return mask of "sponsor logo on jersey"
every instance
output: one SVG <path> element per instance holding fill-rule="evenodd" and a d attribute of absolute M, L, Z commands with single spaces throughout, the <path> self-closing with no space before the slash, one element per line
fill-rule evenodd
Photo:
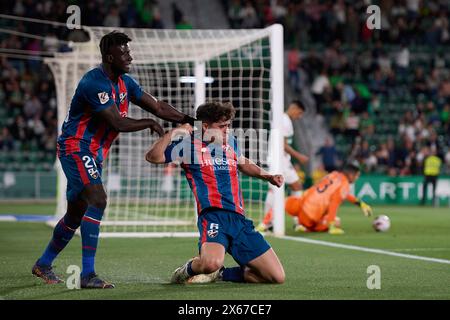
<path fill-rule="evenodd" d="M 227 166 L 236 166 L 237 164 L 236 160 L 235 159 L 225 158 L 221 158 L 213 157 L 215 158 L 207 159 L 208 160 L 202 159 L 201 164 L 203 166 L 215 166 L 219 167 L 223 166 L 227 168 L 229 167 Z"/>
<path fill-rule="evenodd" d="M 109 96 L 107 92 L 102 92 L 98 93 L 98 96 L 101 104 L 104 104 L 109 101 Z"/>

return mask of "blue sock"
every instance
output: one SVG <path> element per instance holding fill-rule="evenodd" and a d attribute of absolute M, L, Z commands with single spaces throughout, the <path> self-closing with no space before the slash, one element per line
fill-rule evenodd
<path fill-rule="evenodd" d="M 54 229 L 52 238 L 43 254 L 39 259 L 38 264 L 45 266 L 50 266 L 59 253 L 63 250 L 72 238 L 76 230 L 80 225 L 72 221 L 71 221 L 70 217 L 66 214 L 57 224 Z"/>
<path fill-rule="evenodd" d="M 193 276 L 197 274 L 192 270 L 192 261 L 189 261 L 187 265 L 187 272 L 189 276 Z"/>
<path fill-rule="evenodd" d="M 245 282 L 244 277 L 244 268 L 238 267 L 235 267 L 231 268 L 224 268 L 222 272 L 222 280 L 224 281 L 237 282 Z"/>
<path fill-rule="evenodd" d="M 95 272 L 95 256 L 98 243 L 98 239 L 100 228 L 100 224 L 103 214 L 104 210 L 92 206 L 88 206 L 87 210 L 81 222 L 82 253 L 82 276 L 85 276 Z"/>

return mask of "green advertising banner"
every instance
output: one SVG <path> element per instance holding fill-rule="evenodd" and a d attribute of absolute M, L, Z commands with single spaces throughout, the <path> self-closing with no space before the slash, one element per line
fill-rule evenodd
<path fill-rule="evenodd" d="M 362 175 L 351 189 L 352 194 L 371 204 L 399 204 L 416 205 L 420 203 L 422 195 L 423 176 L 415 176 L 396 177 L 372 175 Z M 0 200 L 13 199 L 54 199 L 56 194 L 56 172 L 0 172 Z M 242 176 L 241 183 L 244 199 L 264 200 L 267 192 L 268 183 L 257 179 L 252 179 Z M 141 188 L 157 188 L 153 185 L 162 183 L 158 180 L 146 180 L 145 183 L 137 180 L 113 179 L 107 179 L 107 188 L 112 192 L 119 192 L 125 186 L 132 190 L 139 184 Z M 450 176 L 443 176 L 438 179 L 436 194 L 441 206 L 450 206 Z M 176 196 L 184 200 L 193 196 L 184 177 L 180 176 L 175 179 L 175 185 L 180 189 Z M 428 199 L 427 204 L 431 204 L 431 185 L 428 185 Z M 128 196 L 136 196 L 130 190 L 126 191 Z M 112 180 L 116 181 L 117 186 L 113 187 Z"/>
<path fill-rule="evenodd" d="M 380 176 L 374 176 L 362 175 L 352 188 L 352 193 L 363 200 L 371 204 L 411 204 L 415 205 L 419 204 L 422 198 L 424 176 L 406 176 L 402 177 Z M 438 179 L 436 194 L 440 205 L 450 205 L 450 176 L 443 176 Z M 427 204 L 431 204 L 432 194 L 432 188 L 430 183 L 427 190 L 428 194 L 428 199 Z"/>

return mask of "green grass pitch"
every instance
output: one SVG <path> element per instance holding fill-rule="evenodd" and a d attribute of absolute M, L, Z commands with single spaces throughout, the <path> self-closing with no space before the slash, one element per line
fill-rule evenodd
<path fill-rule="evenodd" d="M 100 239 L 96 268 L 98 273 L 116 284 L 116 288 L 112 290 L 68 290 L 65 285 L 46 285 L 31 275 L 31 267 L 47 244 L 52 230 L 42 223 L 10 222 L 0 222 L 0 299 L 210 299 L 227 299 L 264 300 L 281 299 L 285 300 L 300 299 L 450 299 L 450 264 L 418 260 L 373 253 L 324 246 L 271 237 L 266 237 L 277 253 L 286 270 L 286 283 L 281 285 L 261 285 L 222 283 L 199 285 L 168 285 L 171 273 L 174 269 L 196 254 L 196 238 L 128 239 Z M 340 215 L 346 234 L 341 236 L 333 236 L 326 234 L 316 234 L 298 235 L 291 231 L 290 219 L 286 219 L 287 235 L 384 250 L 418 256 L 450 260 L 450 210 L 446 208 L 375 206 L 375 215 L 386 214 L 391 217 L 392 227 L 388 233 L 377 233 L 372 230 L 369 220 L 355 207 L 345 206 L 340 209 Z M 70 264 L 81 265 L 81 240 L 76 236 L 55 262 L 56 270 L 59 275 L 67 277 L 66 270 Z M 24 214 L 28 213 L 49 215 L 55 210 L 53 205 L 11 205 L 1 204 L 0 213 Z M 381 268 L 381 289 L 368 290 L 366 283 L 369 275 L 366 270 L 372 264 Z M 236 263 L 228 256 L 225 261 L 227 266 L 232 266 Z"/>

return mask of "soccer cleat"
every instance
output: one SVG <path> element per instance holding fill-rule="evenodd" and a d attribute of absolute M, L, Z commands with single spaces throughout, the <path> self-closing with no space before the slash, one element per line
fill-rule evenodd
<path fill-rule="evenodd" d="M 334 235 L 341 235 L 345 233 L 343 229 L 333 226 L 330 226 L 329 230 L 328 231 L 329 234 Z"/>
<path fill-rule="evenodd" d="M 32 274 L 36 276 L 37 277 L 41 278 L 48 284 L 53 284 L 64 283 L 64 280 L 63 280 L 56 275 L 53 271 L 51 266 L 43 266 L 38 264 L 38 260 L 36 262 L 32 269 Z"/>
<path fill-rule="evenodd" d="M 170 282 L 173 284 L 184 284 L 191 276 L 188 274 L 187 269 L 188 263 L 192 261 L 194 259 L 193 258 L 189 260 L 184 264 L 184 265 L 176 269 L 173 273 Z"/>
<path fill-rule="evenodd" d="M 309 232 L 309 231 L 306 227 L 301 224 L 295 224 L 294 227 L 294 231 L 297 232 Z"/>
<path fill-rule="evenodd" d="M 86 289 L 106 289 L 115 288 L 115 285 L 99 278 L 97 274 L 93 273 L 90 274 L 86 276 L 81 276 L 80 283 L 81 288 Z"/>
<path fill-rule="evenodd" d="M 196 284 L 211 283 L 222 279 L 222 273 L 224 269 L 224 267 L 223 267 L 212 273 L 208 274 L 200 274 L 190 277 L 186 282 L 186 283 L 191 284 Z"/>
<path fill-rule="evenodd" d="M 256 231 L 261 232 L 268 232 L 266 231 L 272 232 L 273 230 L 273 225 L 272 223 L 268 224 L 268 225 L 264 223 L 260 223 L 255 229 Z"/>

